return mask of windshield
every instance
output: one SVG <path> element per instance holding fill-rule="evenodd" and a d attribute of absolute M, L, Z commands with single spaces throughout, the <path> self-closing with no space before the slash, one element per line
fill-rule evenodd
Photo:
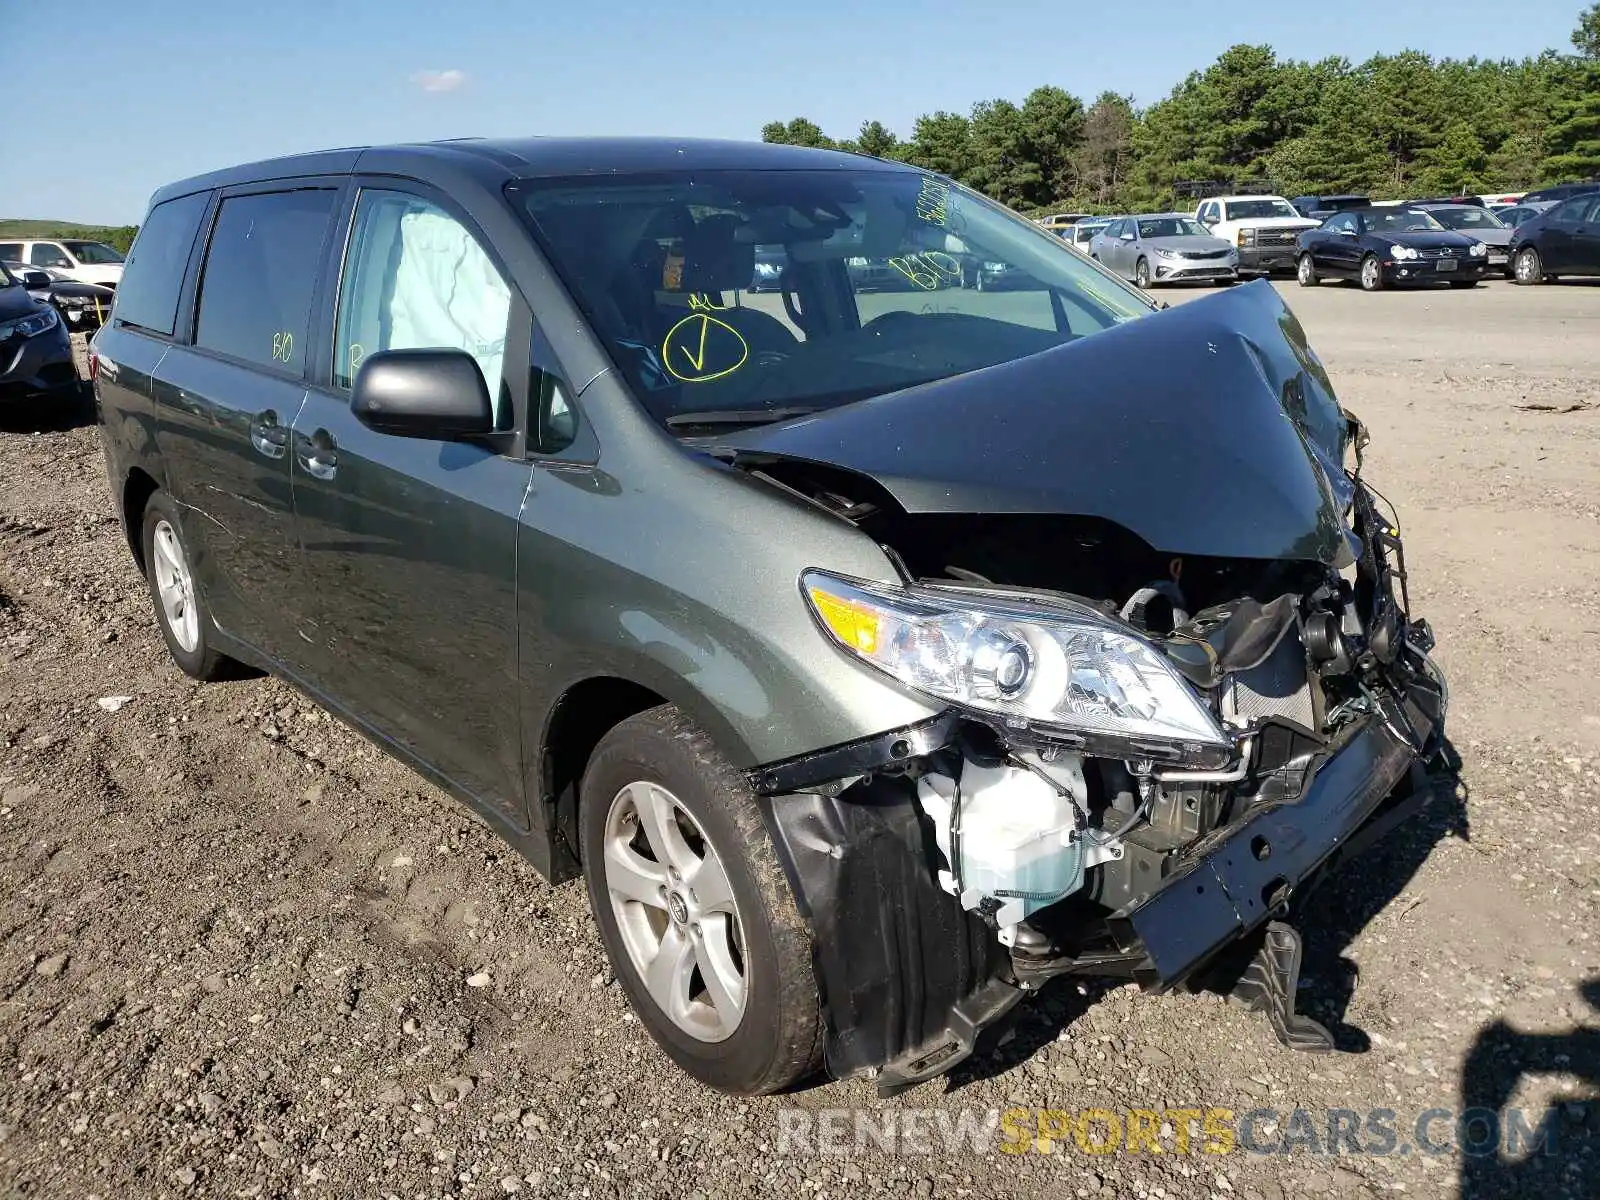
<path fill-rule="evenodd" d="M 1502 221 L 1493 213 L 1476 207 L 1463 206 L 1455 208 L 1441 208 L 1428 210 L 1429 215 L 1446 228 L 1454 230 L 1489 229 L 1505 227 Z"/>
<path fill-rule="evenodd" d="M 654 417 L 680 432 L 758 422 L 839 405 L 1024 357 L 1155 311 L 1145 297 L 1068 249 L 1060 237 L 957 185 L 911 170 L 716 170 L 617 177 L 527 180 L 508 189 L 529 217 L 536 236 L 617 364 Z M 751 290 L 758 262 L 783 262 L 777 285 Z"/>
<path fill-rule="evenodd" d="M 1287 201 L 1276 198 L 1229 201 L 1226 206 L 1226 219 L 1230 221 L 1243 219 L 1287 217 L 1292 218 L 1301 216 Z"/>
<path fill-rule="evenodd" d="M 1139 236 L 1144 239 L 1184 236 L 1210 236 L 1207 230 L 1191 218 L 1179 216 L 1142 219 L 1138 221 Z"/>
<path fill-rule="evenodd" d="M 1435 231 L 1444 228 L 1423 210 L 1395 210 L 1381 213 L 1374 211 L 1365 218 L 1368 230 L 1374 232 Z"/>
<path fill-rule="evenodd" d="M 106 265 L 123 263 L 124 259 L 115 249 L 101 242 L 87 241 L 69 241 L 62 243 L 70 254 L 81 263 L 89 265 Z"/>

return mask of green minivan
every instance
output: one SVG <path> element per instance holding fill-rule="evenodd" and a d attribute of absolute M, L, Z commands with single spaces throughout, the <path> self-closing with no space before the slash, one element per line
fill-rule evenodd
<path fill-rule="evenodd" d="M 1295 1012 L 1299 902 L 1317 882 L 1426 800 L 1421 771 L 1443 752 L 1446 696 L 1426 623 L 1408 613 L 1398 528 L 1360 476 L 1361 424 L 1342 409 L 1296 318 L 1264 282 L 1167 310 L 1033 224 L 939 174 L 859 155 L 777 145 L 640 139 L 528 139 L 338 150 L 243 166 L 167 186 L 154 196 L 90 360 L 109 479 L 172 658 L 190 676 L 212 680 L 244 666 L 280 675 L 485 818 L 554 882 L 583 876 L 599 933 L 632 1004 L 661 1048 L 697 1080 L 733 1093 L 774 1092 L 818 1072 L 871 1076 L 886 1094 L 951 1070 L 1022 1000 L 1063 974 L 1132 978 L 1152 992 L 1228 979 L 1290 1045 L 1329 1049 L 1328 1030 Z M 961 286 L 971 264 L 1007 275 L 1005 291 Z M 897 286 L 858 288 L 860 262 L 885 263 Z"/>

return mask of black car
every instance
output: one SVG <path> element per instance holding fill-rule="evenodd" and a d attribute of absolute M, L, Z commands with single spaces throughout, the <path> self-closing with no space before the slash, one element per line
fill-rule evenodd
<path fill-rule="evenodd" d="M 68 333 L 59 315 L 53 307 L 36 299 L 20 277 L 0 263 L 0 400 L 18 400 L 43 394 L 65 398 L 78 395 L 79 380 L 74 362 Z"/>
<path fill-rule="evenodd" d="M 1588 181 L 1555 185 L 1529 192 L 1520 198 L 1519 204 L 1558 201 L 1600 190 L 1600 177 Z"/>
<path fill-rule="evenodd" d="M 1440 205 L 1471 206 L 1481 208 L 1487 207 L 1480 196 L 1463 194 L 1464 195 L 1424 197 L 1404 201 L 1399 207 L 1414 207 L 1428 205 Z"/>
<path fill-rule="evenodd" d="M 1553 281 L 1561 275 L 1590 276 L 1600 274 L 1600 186 L 1587 193 L 1569 197 L 1544 212 L 1525 220 L 1513 230 L 1509 248 L 1511 274 L 1518 284 L 1532 284 Z"/>
<path fill-rule="evenodd" d="M 1291 202 L 1297 211 L 1308 218 L 1321 220 L 1337 212 L 1370 206 L 1371 202 L 1367 196 L 1355 194 L 1342 194 L 1338 195 L 1305 195 L 1294 197 Z"/>
<path fill-rule="evenodd" d="M 9 260 L 0 260 L 12 274 L 23 282 L 35 299 L 53 305 L 69 328 L 98 328 L 110 313 L 115 292 L 112 287 L 74 280 L 59 271 L 29 266 L 23 263 Z"/>
<path fill-rule="evenodd" d="M 1423 210 L 1384 206 L 1338 213 L 1318 227 L 1299 235 L 1296 265 L 1299 284 L 1312 287 L 1326 277 L 1358 280 L 1364 290 L 1375 291 L 1388 285 L 1447 282 L 1454 288 L 1474 287 L 1484 277 L 1489 258 L 1487 247 L 1475 238 L 1449 231 Z"/>

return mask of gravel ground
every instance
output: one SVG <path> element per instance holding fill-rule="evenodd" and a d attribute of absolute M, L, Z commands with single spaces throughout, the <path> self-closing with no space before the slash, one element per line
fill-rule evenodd
<path fill-rule="evenodd" d="M 631 1017 L 601 955 L 580 885 L 551 887 L 464 812 L 286 686 L 270 679 L 197 687 L 168 662 L 109 504 L 95 429 L 78 418 L 0 413 L 0 1196 L 307 1197 L 808 1195 L 1222 1197 L 1505 1195 L 1596 1196 L 1600 1184 L 1600 839 L 1596 819 L 1600 721 L 1592 676 L 1600 641 L 1600 286 L 1520 289 L 1496 282 L 1470 292 L 1362 294 L 1351 288 L 1285 289 L 1349 405 L 1373 430 L 1367 475 L 1401 508 L 1417 610 L 1434 622 L 1452 688 L 1461 780 L 1377 858 L 1329 888 L 1309 929 L 1301 1006 L 1337 1028 L 1342 1052 L 1318 1059 L 1279 1048 L 1262 1019 L 1210 995 L 1143 997 L 1132 987 L 1060 986 L 1021 1015 L 1009 1039 L 946 1080 L 881 1103 L 867 1083 L 821 1084 L 789 1096 L 742 1103 L 703 1090 L 676 1072 Z M 1162 1153 L 1086 1154 L 1070 1134 L 1021 1154 L 999 1153 L 1003 1135 L 951 1147 L 947 1123 L 1012 1109 L 1184 1109 L 1254 1110 L 1254 1142 L 1290 1153 L 1178 1153 L 1168 1126 Z M 1445 1153 L 1316 1154 L 1332 1109 L 1392 1109 L 1406 1151 L 1419 1113 L 1510 1105 L 1554 1120 L 1553 1152 L 1504 1161 L 1452 1152 L 1449 1116 L 1430 1129 Z M 812 1155 L 791 1135 L 803 1127 L 823 1146 L 826 1111 L 848 1108 L 901 1135 L 890 1150 Z"/>

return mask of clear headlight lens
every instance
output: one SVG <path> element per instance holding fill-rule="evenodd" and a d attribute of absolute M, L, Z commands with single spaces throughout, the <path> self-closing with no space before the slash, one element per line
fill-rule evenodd
<path fill-rule="evenodd" d="M 1155 253 L 1164 258 L 1176 258 L 1181 256 L 1176 251 L 1167 248 L 1155 247 Z"/>
<path fill-rule="evenodd" d="M 822 629 L 843 649 L 914 690 L 1016 727 L 1038 726 L 1079 738 L 1101 753 L 1123 757 L 1155 756 L 1206 766 L 1221 765 L 1231 754 L 1231 742 L 1199 697 L 1151 643 L 1096 610 L 1064 600 L 1048 602 L 933 587 L 903 588 L 850 580 L 810 570 L 802 576 L 802 590 Z"/>
<path fill-rule="evenodd" d="M 60 319 L 54 307 L 48 307 L 25 317 L 0 324 L 0 341 L 16 334 L 26 337 L 32 337 L 46 332 L 55 327 Z"/>
<path fill-rule="evenodd" d="M 983 263 L 983 267 L 986 271 L 995 272 L 1001 272 L 1007 270 L 1007 264 L 1003 262 L 993 261 L 987 261 Z"/>
<path fill-rule="evenodd" d="M 1410 260 L 1417 259 L 1419 255 L 1418 251 L 1409 247 L 1398 245 L 1391 245 L 1389 249 L 1393 258 L 1397 260 Z"/>
<path fill-rule="evenodd" d="M 1481 242 L 1474 242 L 1468 252 L 1473 256 L 1482 256 L 1488 254 L 1488 249 L 1487 245 Z"/>

